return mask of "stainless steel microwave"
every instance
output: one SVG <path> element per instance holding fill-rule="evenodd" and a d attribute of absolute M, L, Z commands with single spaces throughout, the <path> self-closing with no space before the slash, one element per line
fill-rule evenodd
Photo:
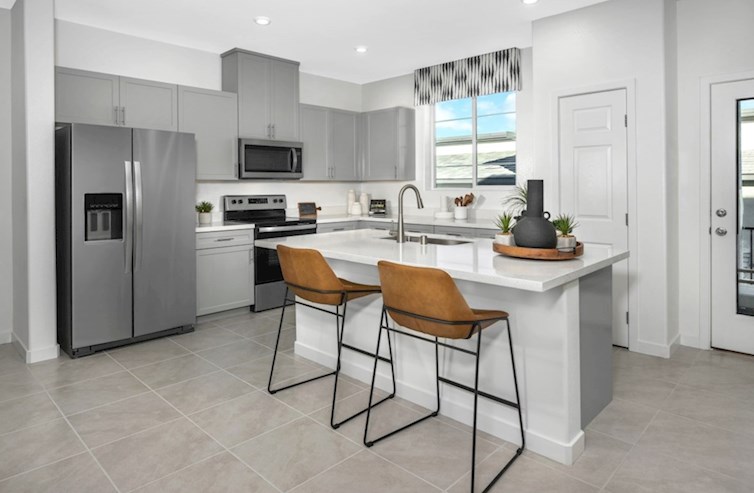
<path fill-rule="evenodd" d="M 299 179 L 303 178 L 302 167 L 302 150 L 303 144 L 299 142 L 287 142 L 272 140 L 248 139 L 239 139 L 239 177 L 243 179 Z"/>

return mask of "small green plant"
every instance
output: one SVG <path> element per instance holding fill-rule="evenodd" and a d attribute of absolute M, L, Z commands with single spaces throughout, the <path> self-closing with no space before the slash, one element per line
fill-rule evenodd
<path fill-rule="evenodd" d="M 195 205 L 196 212 L 201 213 L 210 213 L 214 209 L 214 205 L 210 202 L 206 201 L 202 201 Z"/>
<path fill-rule="evenodd" d="M 507 208 L 511 209 L 515 214 L 519 214 L 527 207 L 527 201 L 528 187 L 526 183 L 522 185 L 515 185 L 513 194 L 512 194 L 504 199 L 502 205 Z"/>
<path fill-rule="evenodd" d="M 551 221 L 557 231 L 563 236 L 569 236 L 578 225 L 576 221 L 574 216 L 569 214 L 561 214 Z"/>
<path fill-rule="evenodd" d="M 513 214 L 506 212 L 497 217 L 495 220 L 495 225 L 502 233 L 507 234 L 511 232 L 511 229 L 515 221 Z"/>

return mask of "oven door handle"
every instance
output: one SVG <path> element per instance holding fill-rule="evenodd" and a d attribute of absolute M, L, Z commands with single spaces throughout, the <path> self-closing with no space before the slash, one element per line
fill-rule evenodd
<path fill-rule="evenodd" d="M 317 227 L 313 224 L 303 224 L 305 225 L 283 226 L 279 226 L 261 227 L 257 229 L 258 233 L 272 233 L 294 231 L 311 230 L 315 231 Z"/>

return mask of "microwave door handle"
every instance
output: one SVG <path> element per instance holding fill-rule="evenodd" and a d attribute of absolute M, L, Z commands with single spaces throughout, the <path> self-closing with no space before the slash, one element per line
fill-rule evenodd
<path fill-rule="evenodd" d="M 291 148 L 289 154 L 289 167 L 291 172 L 294 172 L 297 162 L 297 158 L 295 150 L 295 148 Z"/>

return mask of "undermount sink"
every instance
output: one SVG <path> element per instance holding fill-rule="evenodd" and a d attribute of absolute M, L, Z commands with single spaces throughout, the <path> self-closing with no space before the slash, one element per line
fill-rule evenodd
<path fill-rule="evenodd" d="M 426 237 L 426 243 L 428 244 L 443 245 L 448 246 L 465 244 L 472 242 L 468 240 L 445 239 L 443 238 L 438 238 Z M 421 236 L 406 236 L 406 242 L 419 243 L 421 242 Z M 381 238 L 382 239 L 396 241 L 396 236 L 389 236 Z"/>

